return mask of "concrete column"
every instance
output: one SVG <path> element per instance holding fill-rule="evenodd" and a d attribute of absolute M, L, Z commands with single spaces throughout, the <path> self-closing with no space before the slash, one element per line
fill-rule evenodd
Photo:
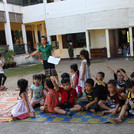
<path fill-rule="evenodd" d="M 107 52 L 107 58 L 110 58 L 111 56 L 110 52 L 110 48 L 109 35 L 109 30 L 107 28 L 105 31 L 106 42 Z"/>
<path fill-rule="evenodd" d="M 7 44 L 8 46 L 9 44 L 9 49 L 12 50 L 13 50 L 13 43 L 11 31 L 11 27 L 10 23 L 9 14 L 7 3 L 7 0 L 3 0 L 5 7 L 6 23 L 4 25 L 5 29 L 5 33 Z"/>
<path fill-rule="evenodd" d="M 42 23 L 41 26 L 41 35 L 44 36 L 45 36 L 45 34 L 44 23 Z"/>
<path fill-rule="evenodd" d="M 38 48 L 37 44 L 39 43 L 38 36 L 38 34 L 37 25 L 34 25 L 34 30 L 35 38 L 36 48 Z"/>
<path fill-rule="evenodd" d="M 63 50 L 62 35 L 57 35 L 56 37 L 59 44 L 59 54 L 60 58 L 62 58 Z"/>
<path fill-rule="evenodd" d="M 86 37 L 86 43 L 87 51 L 89 52 L 89 56 L 91 59 L 90 47 L 90 43 L 89 39 L 90 41 L 89 37 L 89 33 L 87 29 L 85 33 Z"/>
<path fill-rule="evenodd" d="M 130 56 L 134 56 L 133 45 L 133 36 L 132 27 L 129 27 L 129 31 L 130 43 Z"/>
<path fill-rule="evenodd" d="M 51 43 L 51 36 L 47 36 L 47 38 L 50 45 Z"/>
<path fill-rule="evenodd" d="M 25 26 L 24 24 L 20 25 L 22 26 L 22 31 L 23 41 L 25 45 L 25 49 L 26 53 L 28 52 L 27 43 L 26 31 Z"/>

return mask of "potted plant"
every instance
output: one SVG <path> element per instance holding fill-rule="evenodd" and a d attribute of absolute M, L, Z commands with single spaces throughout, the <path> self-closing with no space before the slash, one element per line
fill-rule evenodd
<path fill-rule="evenodd" d="M 7 68 L 14 67 L 16 66 L 16 62 L 14 62 L 14 58 L 15 54 L 13 50 L 9 50 L 5 55 L 4 57 L 5 59 L 5 65 Z"/>

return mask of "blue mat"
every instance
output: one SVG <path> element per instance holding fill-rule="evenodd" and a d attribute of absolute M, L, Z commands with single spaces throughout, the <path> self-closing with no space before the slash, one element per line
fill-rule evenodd
<path fill-rule="evenodd" d="M 102 116 L 101 113 L 102 112 L 97 112 L 97 114 L 94 114 L 90 112 L 73 112 L 73 116 L 71 117 L 66 116 L 68 115 L 62 115 L 55 113 L 41 113 L 39 108 L 35 108 L 36 118 L 28 118 L 20 121 L 32 121 L 47 122 L 59 123 L 57 122 L 65 123 L 63 122 L 68 123 L 66 122 L 71 123 L 98 123 L 96 124 L 101 123 L 110 123 L 111 118 L 116 118 L 119 116 L 114 115 L 114 116 L 110 114 L 107 114 Z M 123 122 L 126 123 L 134 123 L 134 116 L 130 116 L 126 118 L 124 118 Z"/>

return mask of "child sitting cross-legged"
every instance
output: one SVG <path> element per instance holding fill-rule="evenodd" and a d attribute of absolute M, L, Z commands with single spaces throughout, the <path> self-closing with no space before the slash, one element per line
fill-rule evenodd
<path fill-rule="evenodd" d="M 107 92 L 108 92 L 107 88 L 107 84 L 104 82 L 103 82 L 105 75 L 103 72 L 98 72 L 95 78 L 97 82 L 95 85 L 95 87 L 98 93 L 98 100 L 106 100 L 107 96 Z"/>
<path fill-rule="evenodd" d="M 79 106 L 82 111 L 85 110 L 95 113 L 96 113 L 96 112 L 98 108 L 98 95 L 97 91 L 94 87 L 94 80 L 92 79 L 87 79 L 85 83 L 85 90 L 84 91 L 86 95 L 86 99 L 88 100 L 82 100 L 79 102 Z"/>
<path fill-rule="evenodd" d="M 119 109 L 120 105 L 120 102 L 119 97 L 116 90 L 116 81 L 114 80 L 110 80 L 108 83 L 108 90 L 109 92 L 107 96 L 107 100 L 105 101 L 100 100 L 98 103 L 101 108 L 107 111 L 103 111 L 102 114 L 103 115 L 106 113 L 110 113 L 114 115 L 118 112 L 119 112 L 120 108 Z"/>
<path fill-rule="evenodd" d="M 126 89 L 129 91 L 127 100 L 125 104 L 122 108 L 118 118 L 117 119 L 113 118 L 112 121 L 113 122 L 117 123 L 121 123 L 123 118 L 127 116 L 132 115 L 134 116 L 134 81 L 130 80 L 127 80 L 125 84 Z"/>
<path fill-rule="evenodd" d="M 55 113 L 54 109 L 59 103 L 59 96 L 58 92 L 55 91 L 54 86 L 51 79 L 46 79 L 45 82 L 45 89 L 49 90 L 48 91 L 47 95 L 46 93 L 46 98 L 44 106 L 41 106 L 40 109 L 42 112 L 46 112 Z"/>
<path fill-rule="evenodd" d="M 75 111 L 80 111 L 79 107 L 76 105 L 75 104 L 75 99 L 77 95 L 76 89 L 72 88 L 71 86 L 70 79 L 65 77 L 61 80 L 61 83 L 63 87 L 58 87 L 58 86 L 54 80 L 53 82 L 54 86 L 56 89 L 61 95 L 61 101 L 60 105 L 59 105 L 56 107 L 54 109 L 55 112 L 61 114 L 65 114 L 71 117 L 73 115 L 72 112 Z"/>

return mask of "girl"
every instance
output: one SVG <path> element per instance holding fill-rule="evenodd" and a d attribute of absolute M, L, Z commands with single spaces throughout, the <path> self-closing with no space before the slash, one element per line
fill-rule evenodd
<path fill-rule="evenodd" d="M 73 73 L 72 78 L 72 87 L 76 89 L 78 96 L 79 98 L 82 94 L 82 88 L 78 85 L 79 83 L 79 72 L 77 64 L 72 64 L 70 67 L 71 71 L 70 69 L 71 73 Z"/>
<path fill-rule="evenodd" d="M 2 67 L 4 64 L 2 59 L 2 55 L 0 53 L 0 90 L 6 90 L 6 87 L 4 85 L 7 78 L 4 74 L 4 71 Z"/>
<path fill-rule="evenodd" d="M 44 99 L 43 99 L 45 95 L 44 96 L 43 87 L 41 83 L 41 76 L 37 74 L 33 76 L 33 84 L 30 89 L 31 91 L 31 104 L 33 108 L 36 104 L 40 104 L 42 107 L 44 104 Z"/>
<path fill-rule="evenodd" d="M 27 91 L 28 81 L 24 79 L 20 79 L 20 81 L 19 79 L 17 83 L 19 90 L 20 88 L 19 99 L 18 97 L 18 102 L 17 104 L 11 112 L 11 117 L 12 115 L 13 120 L 18 119 L 16 118 L 23 119 L 29 117 L 35 117 L 34 110 L 30 104 L 28 100 L 28 95 L 26 89 Z"/>
<path fill-rule="evenodd" d="M 90 69 L 89 70 L 90 63 L 89 54 L 87 50 L 81 50 L 80 55 L 80 56 L 82 60 L 80 68 L 80 73 L 79 82 L 79 86 L 83 88 L 84 88 L 85 81 L 90 78 L 91 78 Z"/>
<path fill-rule="evenodd" d="M 58 96 L 59 98 L 58 92 L 55 91 L 54 86 L 51 79 L 47 79 L 45 82 L 46 86 L 45 84 L 45 88 L 48 90 L 48 94 L 47 92 L 45 103 L 44 106 L 41 106 L 40 109 L 43 113 L 45 111 L 46 112 L 55 113 L 54 108 L 59 104 L 59 100 Z"/>

